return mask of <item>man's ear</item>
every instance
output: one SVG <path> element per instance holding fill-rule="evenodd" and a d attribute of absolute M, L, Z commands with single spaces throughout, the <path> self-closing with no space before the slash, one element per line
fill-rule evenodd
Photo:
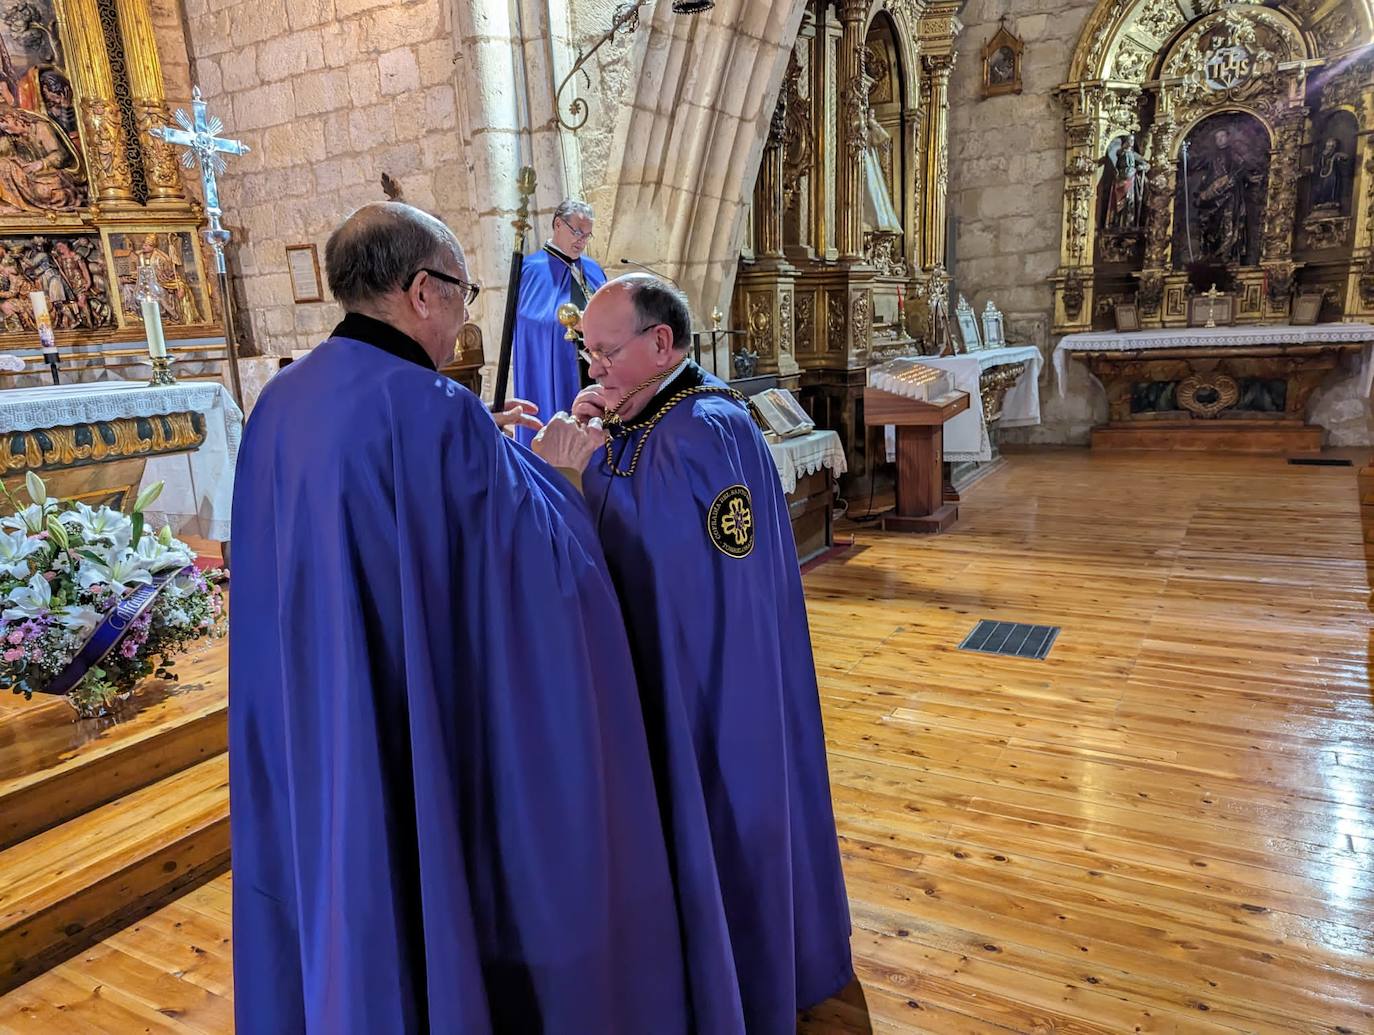
<path fill-rule="evenodd" d="M 431 282 L 427 274 L 422 271 L 418 274 L 414 283 L 405 293 L 408 304 L 417 315 L 423 318 L 427 317 L 429 308 L 432 302 L 435 287 Z"/>

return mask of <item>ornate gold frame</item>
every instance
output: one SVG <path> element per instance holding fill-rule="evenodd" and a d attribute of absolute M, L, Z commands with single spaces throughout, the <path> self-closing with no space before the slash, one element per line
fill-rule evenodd
<path fill-rule="evenodd" d="M 983 97 L 989 97 L 1012 94 L 1020 94 L 1022 90 L 1022 57 L 1025 43 L 1006 27 L 1007 15 L 1002 15 L 998 30 L 982 48 Z M 993 83 L 991 72 L 992 57 L 1004 48 L 1011 50 L 1013 61 L 1013 72 L 1011 80 L 1005 83 Z"/>

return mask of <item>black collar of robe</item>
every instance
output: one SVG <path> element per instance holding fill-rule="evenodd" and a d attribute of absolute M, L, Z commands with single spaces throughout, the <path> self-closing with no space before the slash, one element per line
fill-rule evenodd
<path fill-rule="evenodd" d="M 377 348 L 398 358 L 412 362 L 432 371 L 437 370 L 433 360 L 415 340 L 387 323 L 357 312 L 348 312 L 332 333 L 332 337 L 341 337 L 359 341 Z"/>
<path fill-rule="evenodd" d="M 681 391 L 702 387 L 706 382 L 707 373 L 694 361 L 689 361 L 686 366 L 661 389 L 653 397 L 643 410 L 621 425 L 629 431 L 645 426 L 661 414 L 667 407 L 668 402 Z"/>
<path fill-rule="evenodd" d="M 570 267 L 576 267 L 580 272 L 580 259 L 577 259 L 565 253 L 550 242 L 544 244 L 544 250 Z"/>

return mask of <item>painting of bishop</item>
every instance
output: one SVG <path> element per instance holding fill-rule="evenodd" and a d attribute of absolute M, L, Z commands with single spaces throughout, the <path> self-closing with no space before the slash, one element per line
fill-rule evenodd
<path fill-rule="evenodd" d="M 194 241 L 188 232 L 135 232 L 114 234 L 110 237 L 119 283 L 119 293 L 127 324 L 141 322 L 141 310 L 136 296 L 138 268 L 149 265 L 156 270 L 158 284 L 162 291 L 162 312 L 165 323 L 183 326 L 199 325 L 209 321 L 210 315 L 204 298 L 203 285 L 196 262 Z"/>
<path fill-rule="evenodd" d="M 67 211 L 84 207 L 89 199 L 81 158 L 72 86 L 65 70 L 53 0 L 0 0 L 0 215 L 16 215 L 47 211 Z"/>

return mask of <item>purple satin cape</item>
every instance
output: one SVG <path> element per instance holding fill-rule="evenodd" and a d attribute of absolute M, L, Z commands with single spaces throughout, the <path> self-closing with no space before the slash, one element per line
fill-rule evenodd
<path fill-rule="evenodd" d="M 722 395 L 702 395 L 669 409 L 652 434 L 632 478 L 614 477 L 600 452 L 584 473 L 584 491 L 595 518 L 629 626 L 678 891 L 693 1005 L 701 1031 L 717 1035 L 791 1035 L 797 1013 L 842 989 L 852 978 L 849 917 L 832 808 L 817 686 L 799 568 L 784 495 L 765 442 L 744 405 Z M 730 557 L 715 546 L 707 531 L 710 510 L 723 491 L 743 484 L 752 500 L 755 542 L 747 557 Z M 627 464 L 642 431 L 633 431 L 614 448 L 622 470 Z M 691 365 L 691 377 L 717 387 L 722 382 Z"/>
<path fill-rule="evenodd" d="M 334 337 L 270 382 L 246 426 L 235 485 L 230 714 L 235 1010 L 239 1032 L 386 1035 L 390 1033 L 684 1033 L 690 1030 L 676 911 L 639 702 L 619 608 L 583 501 L 557 473 L 500 434 L 476 397 L 440 375 L 360 341 Z"/>

